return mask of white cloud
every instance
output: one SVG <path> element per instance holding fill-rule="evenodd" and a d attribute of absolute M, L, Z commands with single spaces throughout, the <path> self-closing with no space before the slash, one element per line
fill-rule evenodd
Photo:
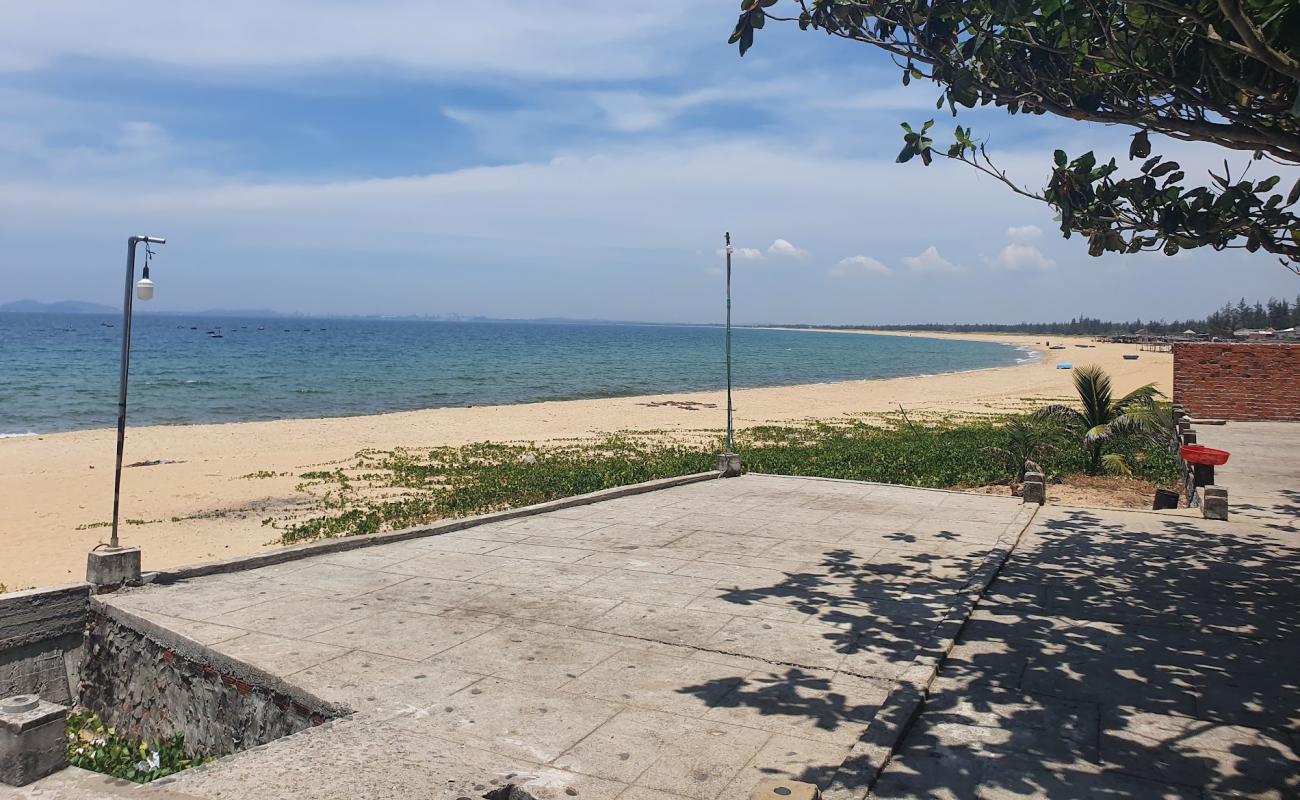
<path fill-rule="evenodd" d="M 1037 248 L 1031 245 L 1016 243 L 1011 243 L 1002 248 L 997 257 L 987 261 L 991 269 L 1007 271 L 1035 270 L 1042 271 L 1050 270 L 1055 267 L 1055 262 L 1046 256 Z"/>
<path fill-rule="evenodd" d="M 809 252 L 797 247 L 790 242 L 782 238 L 778 238 L 768 247 L 768 254 L 775 256 L 784 256 L 802 258 L 807 256 Z"/>
<path fill-rule="evenodd" d="M 604 81 L 660 75 L 675 71 L 686 49 L 703 33 L 692 29 L 694 10 L 688 0 L 664 0 L 653 7 L 612 4 L 604 0 L 574 0 L 546 5 L 545 12 L 524 10 L 509 0 L 479 0 L 470 4 L 430 3 L 413 0 L 376 0 L 366 3 L 321 3 L 310 0 L 225 0 L 216 14 L 209 5 L 158 0 L 132 0 L 128 14 L 121 7 L 92 0 L 44 0 L 40 3 L 3 3 L 0 12 L 0 70 L 35 70 L 66 58 L 146 62 L 188 69 L 238 71 L 257 82 L 265 80 L 265 69 L 338 71 L 355 67 L 426 74 L 506 75 L 531 80 L 558 78 Z M 150 47 L 139 47 L 140 20 L 149 20 Z"/>
<path fill-rule="evenodd" d="M 763 252 L 755 248 L 739 247 L 733 247 L 733 259 L 742 261 L 749 260 L 758 260 L 763 258 Z M 717 250 L 717 255 L 721 257 L 726 255 L 726 250 L 721 248 Z"/>
<path fill-rule="evenodd" d="M 875 259 L 862 255 L 857 255 L 842 259 L 837 265 L 828 271 L 831 276 L 840 278 L 872 274 L 886 274 L 890 271 L 887 266 Z"/>
<path fill-rule="evenodd" d="M 474 313 L 519 317 L 558 316 L 704 321 L 720 319 L 709 267 L 722 266 L 714 251 L 722 230 L 743 223 L 718 217 L 722 208 L 741 215 L 747 231 L 779 231 L 829 252 L 860 253 L 859 216 L 865 186 L 896 183 L 905 167 L 765 140 L 737 139 L 610 147 L 580 155 L 395 177 L 255 178 L 239 173 L 187 173 L 175 164 L 102 176 L 81 169 L 35 176 L 0 169 L 0 249 L 24 253 L 37 238 L 50 240 L 39 251 L 45 269 L 4 268 L 0 302 L 25 297 L 118 302 L 120 287 L 102 268 L 104 253 L 117 253 L 124 230 L 166 235 L 158 260 L 159 309 L 250 306 L 244 286 L 259 285 L 258 305 L 315 312 Z M 1251 272 L 1224 269 L 1220 254 L 1197 252 L 1184 265 L 1160 259 L 1141 266 L 1113 253 L 1096 265 L 1121 264 L 1133 273 L 1134 290 L 1117 295 L 1108 284 L 1087 280 L 1090 270 L 1055 269 L 1023 297 L 1012 273 L 982 271 L 959 283 L 866 277 L 891 284 L 889 295 L 865 299 L 858 292 L 828 291 L 827 280 L 801 280 L 789 270 L 749 268 L 736 318 L 745 321 L 989 321 L 1021 318 L 1023 303 L 1033 301 L 1041 318 L 1068 318 L 1073 313 L 1182 317 L 1207 312 L 1205 296 L 1282 297 L 1295 278 L 1262 255 Z M 871 254 L 897 271 L 948 263 L 938 252 L 995 254 L 1006 243 L 989 219 L 1027 219 L 1036 207 L 966 171 L 935 168 L 908 172 L 909 189 L 881 206 L 874 222 L 883 233 Z M 915 220 L 927 212 L 947 221 L 927 251 L 898 263 L 917 244 Z M 159 132 L 139 127 L 107 131 L 108 145 L 148 141 Z M 356 264 L 375 264 L 383 278 L 358 289 Z M 826 208 L 818 218 L 791 220 L 789 208 Z M 1167 295 L 1154 288 L 1184 282 L 1196 277 L 1184 294 Z M 1057 245 L 1083 259 L 1085 245 L 1076 239 Z M 763 248 L 746 247 L 739 257 L 768 259 Z M 1051 155 L 1018 156 L 1032 166 Z M 769 262 L 740 261 L 742 268 Z"/>
<path fill-rule="evenodd" d="M 1043 232 L 1037 225 L 1031 224 L 1020 226 L 1013 226 L 1008 228 L 1006 233 L 1008 238 L 1014 241 L 1027 241 L 1041 237 Z"/>
<path fill-rule="evenodd" d="M 909 256 L 901 258 L 904 265 L 908 270 L 923 272 L 953 272 L 958 271 L 960 267 L 944 258 L 940 255 L 936 247 L 932 245 L 917 256 Z"/>

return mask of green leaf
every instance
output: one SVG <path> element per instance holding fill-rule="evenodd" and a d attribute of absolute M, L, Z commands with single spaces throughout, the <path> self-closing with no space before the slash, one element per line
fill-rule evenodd
<path fill-rule="evenodd" d="M 1134 135 L 1130 147 L 1129 155 L 1130 159 L 1139 158 L 1146 158 L 1150 155 L 1151 147 L 1147 131 L 1140 131 Z"/>
<path fill-rule="evenodd" d="M 1065 151 L 1058 149 L 1054 151 L 1053 157 L 1056 166 L 1062 168 L 1066 166 L 1068 162 L 1068 159 Z"/>
<path fill-rule="evenodd" d="M 1160 164 L 1150 171 L 1149 175 L 1155 179 L 1180 168 L 1178 162 L 1172 161 L 1167 161 Z"/>
<path fill-rule="evenodd" d="M 752 47 L 753 41 L 753 26 L 747 24 L 741 34 L 739 45 L 739 52 L 742 57 Z"/>

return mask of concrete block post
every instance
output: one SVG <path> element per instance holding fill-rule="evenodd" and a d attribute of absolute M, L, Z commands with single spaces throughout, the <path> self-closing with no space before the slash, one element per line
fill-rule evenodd
<path fill-rule="evenodd" d="M 16 786 L 24 786 L 66 767 L 67 745 L 65 723 L 68 708 L 41 699 L 34 695 L 17 695 L 0 700 L 0 783 Z"/>
<path fill-rule="evenodd" d="M 1026 472 L 1022 490 L 1022 498 L 1024 503 L 1035 503 L 1042 506 L 1046 501 L 1045 476 L 1040 472 Z"/>
<path fill-rule="evenodd" d="M 141 579 L 141 553 L 139 548 L 120 548 L 93 550 L 88 554 L 87 571 L 87 582 L 99 587 L 111 590 L 127 584 L 138 584 Z"/>
<path fill-rule="evenodd" d="M 1214 486 L 1207 486 L 1202 489 L 1201 506 L 1204 519 L 1228 520 L 1228 495 L 1226 487 Z"/>
<path fill-rule="evenodd" d="M 739 454 L 729 453 L 724 453 L 719 456 L 718 463 L 718 470 L 722 477 L 726 478 L 738 476 L 742 474 L 742 468 Z"/>
<path fill-rule="evenodd" d="M 1206 487 L 1215 485 L 1215 466 L 1206 464 L 1193 464 L 1194 487 Z"/>

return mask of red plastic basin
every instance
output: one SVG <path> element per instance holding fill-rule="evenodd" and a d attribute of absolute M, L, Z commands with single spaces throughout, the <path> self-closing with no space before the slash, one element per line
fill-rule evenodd
<path fill-rule="evenodd" d="M 1181 456 L 1184 461 L 1194 464 L 1217 466 L 1227 463 L 1229 456 L 1229 452 L 1200 445 L 1185 445 L 1180 448 Z"/>

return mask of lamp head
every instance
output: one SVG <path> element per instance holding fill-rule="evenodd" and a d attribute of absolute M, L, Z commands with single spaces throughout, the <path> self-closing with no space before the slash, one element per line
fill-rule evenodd
<path fill-rule="evenodd" d="M 137 282 L 137 297 L 143 301 L 147 301 L 153 298 L 155 290 L 155 285 L 149 277 L 149 267 L 145 265 L 142 278 Z"/>

